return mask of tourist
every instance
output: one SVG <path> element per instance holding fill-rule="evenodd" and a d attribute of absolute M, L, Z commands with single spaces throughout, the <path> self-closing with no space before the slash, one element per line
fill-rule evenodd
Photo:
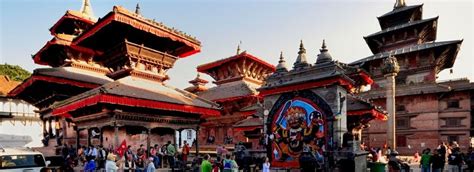
<path fill-rule="evenodd" d="M 90 158 L 96 159 L 97 157 L 97 148 L 91 145 L 89 147 L 87 156 L 92 157 Z"/>
<path fill-rule="evenodd" d="M 72 144 L 71 144 L 68 150 L 70 152 L 68 154 L 70 155 L 72 159 L 76 159 L 77 158 L 77 154 L 76 150 L 73 146 Z"/>
<path fill-rule="evenodd" d="M 270 172 L 270 165 L 269 158 L 267 157 L 265 157 L 265 162 L 263 164 L 262 168 L 262 172 Z"/>
<path fill-rule="evenodd" d="M 420 158 L 421 158 L 418 151 L 416 151 L 414 155 L 413 162 L 413 163 L 417 163 L 420 162 Z"/>
<path fill-rule="evenodd" d="M 97 166 L 96 165 L 94 158 L 91 157 L 93 156 L 89 156 L 85 159 L 87 159 L 87 162 L 84 168 L 84 172 L 93 172 L 95 171 Z"/>
<path fill-rule="evenodd" d="M 433 157 L 432 155 L 430 159 L 432 166 L 431 164 L 432 172 L 442 172 L 442 169 L 444 165 L 444 157 L 442 157 L 440 152 L 442 151 L 438 149 L 433 152 Z"/>
<path fill-rule="evenodd" d="M 441 171 L 444 171 L 445 163 L 446 163 L 446 159 L 447 155 L 448 147 L 447 147 L 445 142 L 443 142 L 439 145 L 438 149 L 440 150 L 440 156 L 441 156 L 443 161 L 441 169 Z"/>
<path fill-rule="evenodd" d="M 131 145 L 129 145 L 128 144 L 127 149 L 124 154 L 126 157 L 131 156 L 132 156 L 133 160 L 137 160 L 136 159 L 134 156 Z"/>
<path fill-rule="evenodd" d="M 465 158 L 465 162 L 467 165 L 467 169 L 465 170 L 470 171 L 474 171 L 474 154 L 473 147 L 469 147 L 468 150 L 467 155 L 466 153 L 464 160 Z"/>
<path fill-rule="evenodd" d="M 235 155 L 233 155 L 231 156 L 232 166 L 232 172 L 238 172 L 239 171 L 239 167 L 236 161 L 235 160 Z"/>
<path fill-rule="evenodd" d="M 135 163 L 132 157 L 133 156 L 127 156 L 124 163 L 123 164 L 124 168 L 124 172 L 131 172 L 135 171 L 136 167 Z"/>
<path fill-rule="evenodd" d="M 232 162 L 230 154 L 226 154 L 225 159 L 223 161 L 223 172 L 232 172 Z"/>
<path fill-rule="evenodd" d="M 103 147 L 104 146 L 100 145 L 98 150 L 98 154 L 97 158 L 98 168 L 101 169 L 105 167 L 105 163 L 107 156 L 106 152 Z"/>
<path fill-rule="evenodd" d="M 201 164 L 201 172 L 211 172 L 212 170 L 212 164 L 209 162 L 210 156 L 211 155 L 207 154 L 204 157 L 204 158 Z"/>
<path fill-rule="evenodd" d="M 421 172 L 430 172 L 430 164 L 431 162 L 430 157 L 431 159 L 430 151 L 432 151 L 428 148 L 424 150 L 423 149 L 423 153 L 421 157 L 420 164 Z"/>
<path fill-rule="evenodd" d="M 218 156 L 214 162 L 213 167 L 213 171 L 218 172 L 223 170 L 223 163 L 222 165 L 223 161 L 222 158 Z"/>
<path fill-rule="evenodd" d="M 168 141 L 168 144 L 166 149 L 167 151 L 168 160 L 169 166 L 172 170 L 173 171 L 174 171 L 175 161 L 175 159 L 174 158 L 176 153 L 176 149 L 171 142 L 172 141 Z"/>
<path fill-rule="evenodd" d="M 156 168 L 155 167 L 153 161 L 153 157 L 151 157 L 147 160 L 149 160 L 149 162 L 146 168 L 146 172 L 154 172 Z"/>
<path fill-rule="evenodd" d="M 137 159 L 136 160 L 136 168 L 135 172 L 143 172 L 145 168 L 145 165 L 143 159 L 139 158 Z"/>
<path fill-rule="evenodd" d="M 463 162 L 462 156 L 461 155 L 459 151 L 459 147 L 455 147 L 454 149 L 453 147 L 452 153 L 448 155 L 448 171 L 451 172 L 460 172 L 460 166 L 462 166 Z"/>
<path fill-rule="evenodd" d="M 222 150 L 222 149 L 221 145 L 219 145 L 216 147 L 216 151 L 217 157 L 222 157 L 222 153 L 223 155 Z"/>
<path fill-rule="evenodd" d="M 75 164 L 74 162 L 74 158 L 72 158 L 69 154 L 66 158 L 64 170 L 67 171 L 74 171 Z"/>
<path fill-rule="evenodd" d="M 86 162 L 86 153 L 85 155 L 86 147 L 84 146 L 80 146 L 80 149 L 78 151 L 78 162 L 79 160 L 82 164 L 82 166 L 84 166 Z"/>
<path fill-rule="evenodd" d="M 189 154 L 190 150 L 190 148 L 186 140 L 184 141 L 184 145 L 182 149 L 182 159 L 185 163 L 187 162 L 187 158 Z"/>
<path fill-rule="evenodd" d="M 118 168 L 115 161 L 115 155 L 111 153 L 110 152 L 107 156 L 107 159 L 105 163 L 105 171 L 108 172 L 117 172 L 118 170 Z"/>
<path fill-rule="evenodd" d="M 391 151 L 391 154 L 389 156 L 388 166 L 389 172 L 400 172 L 400 171 L 403 167 L 401 166 L 405 166 L 403 161 L 397 158 L 398 154 L 398 152 L 396 151 Z"/>
<path fill-rule="evenodd" d="M 137 157 L 140 159 L 146 160 L 144 159 L 146 159 L 145 150 L 143 147 L 145 145 L 141 144 L 140 144 L 139 148 L 137 150 Z"/>

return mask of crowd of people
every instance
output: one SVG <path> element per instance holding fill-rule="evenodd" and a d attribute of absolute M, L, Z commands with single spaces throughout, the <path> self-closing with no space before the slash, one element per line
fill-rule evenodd
<path fill-rule="evenodd" d="M 455 172 L 474 171 L 474 154 L 472 146 L 468 148 L 467 152 L 462 152 L 458 144 L 454 142 L 448 145 L 443 142 L 436 148 L 432 150 L 429 148 L 424 149 L 421 155 L 416 151 L 411 162 L 412 163 L 419 163 L 419 168 L 420 166 L 422 172 L 442 172 L 446 169 L 450 172 Z M 372 162 L 388 162 L 389 171 L 403 171 L 407 164 L 408 163 L 397 158 L 398 152 L 391 150 L 390 147 L 380 149 L 370 148 L 371 149 L 364 148 L 367 150 L 372 154 Z M 362 149 L 364 147 L 362 144 Z"/>
<path fill-rule="evenodd" d="M 109 148 L 105 148 L 101 145 L 80 146 L 77 150 L 71 145 L 70 146 L 64 145 L 61 151 L 62 156 L 65 162 L 61 168 L 65 171 L 74 171 L 74 169 L 80 168 L 85 172 L 101 171 L 112 172 L 117 171 L 132 172 L 150 172 L 155 171 L 155 169 L 167 167 L 173 171 L 177 168 L 181 168 L 186 165 L 188 154 L 189 156 L 190 149 L 189 145 L 184 140 L 184 144 L 180 153 L 178 154 L 177 145 L 168 140 L 168 143 L 161 146 L 161 147 L 157 144 L 146 149 L 142 143 L 136 150 L 130 145 L 123 150 L 115 149 L 111 147 Z"/>
<path fill-rule="evenodd" d="M 194 172 L 238 172 L 240 168 L 244 170 L 242 171 L 250 171 L 250 169 L 240 167 L 236 160 L 236 155 L 234 154 L 228 153 L 223 155 L 223 159 L 219 154 L 215 159 L 211 160 L 211 156 L 208 154 L 204 155 L 204 156 L 201 162 L 195 164 L 200 164 L 198 168 L 194 168 Z M 265 162 L 261 164 L 261 166 L 257 168 L 261 170 L 263 172 L 270 172 L 270 163 L 268 158 L 265 158 Z"/>

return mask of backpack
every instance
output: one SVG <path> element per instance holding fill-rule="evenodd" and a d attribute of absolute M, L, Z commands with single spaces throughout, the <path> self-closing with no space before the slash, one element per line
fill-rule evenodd
<path fill-rule="evenodd" d="M 224 160 L 224 169 L 231 169 L 232 167 L 232 161 L 230 160 L 226 160 L 228 159 Z"/>

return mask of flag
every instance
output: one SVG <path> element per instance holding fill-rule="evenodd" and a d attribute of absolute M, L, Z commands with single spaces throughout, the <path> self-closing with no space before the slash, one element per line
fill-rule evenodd
<path fill-rule="evenodd" d="M 121 158 L 127 149 L 126 141 L 125 138 L 117 149 L 116 151 L 119 156 L 120 156 Z"/>

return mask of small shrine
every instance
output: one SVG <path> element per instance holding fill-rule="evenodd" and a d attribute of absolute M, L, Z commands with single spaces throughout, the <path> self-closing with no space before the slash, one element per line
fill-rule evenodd
<path fill-rule="evenodd" d="M 292 68 L 288 68 L 282 53 L 275 72 L 265 80 L 265 85 L 258 89 L 263 99 L 263 119 L 265 123 L 264 129 L 266 134 L 267 155 L 271 160 L 272 167 L 285 169 L 292 168 L 299 168 L 305 164 L 300 164 L 300 159 L 305 152 L 311 152 L 324 158 L 324 164 L 327 169 L 335 168 L 334 161 L 344 172 L 345 168 L 357 171 L 366 171 L 366 153 L 358 148 L 361 130 L 367 127 L 367 123 L 372 120 L 386 120 L 385 112 L 374 106 L 369 102 L 353 95 L 357 92 L 373 82 L 367 72 L 340 62 L 334 61 L 323 40 L 322 46 L 315 62 L 308 61 L 303 42 L 300 43 L 297 59 Z M 344 164 L 348 160 L 353 163 Z"/>
<path fill-rule="evenodd" d="M 210 75 L 215 81 L 216 86 L 208 89 L 203 87 L 207 81 L 197 78 L 189 82 L 194 85 L 186 89 L 195 93 L 200 97 L 214 102 L 218 104 L 222 107 L 222 116 L 207 118 L 205 122 L 201 125 L 203 133 L 200 138 L 201 142 L 205 142 L 210 145 L 226 144 L 233 147 L 235 143 L 244 142 L 252 142 L 252 147 L 255 148 L 258 146 L 258 141 L 261 137 L 261 131 L 254 127 L 246 127 L 242 128 L 238 126 L 234 127 L 235 124 L 256 114 L 256 109 L 254 106 L 261 100 L 257 88 L 261 87 L 264 83 L 265 78 L 275 71 L 274 66 L 245 51 L 240 52 L 240 45 L 238 46 L 236 55 L 216 61 L 204 64 L 197 67 L 197 71 Z M 253 136 L 247 137 L 244 132 L 256 133 Z M 264 123 L 256 124 L 262 126 Z"/>

